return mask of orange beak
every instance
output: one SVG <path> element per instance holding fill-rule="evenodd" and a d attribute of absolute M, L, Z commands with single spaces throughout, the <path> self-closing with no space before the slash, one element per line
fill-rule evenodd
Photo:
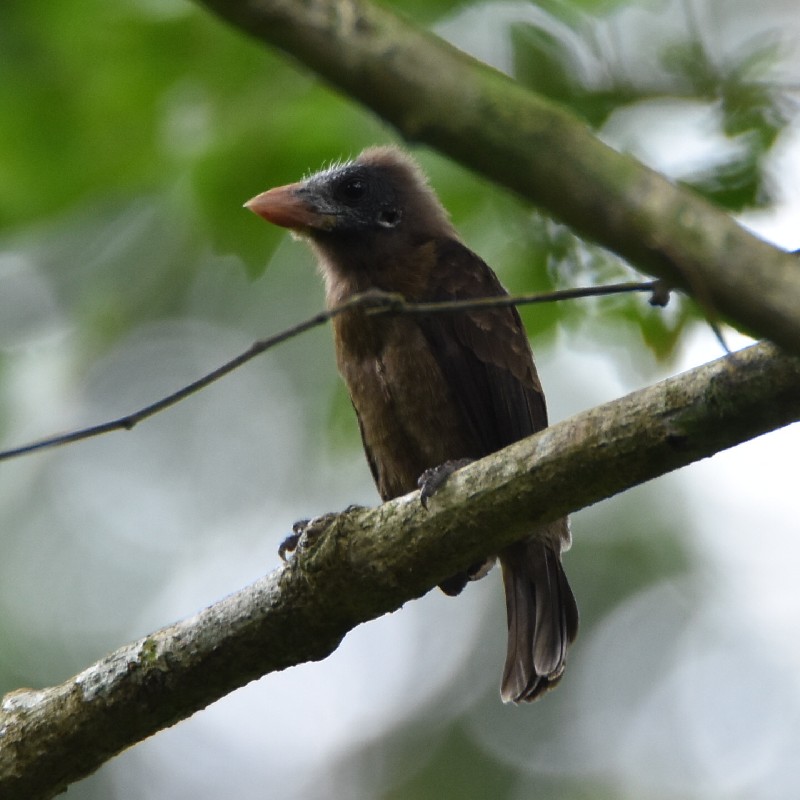
<path fill-rule="evenodd" d="M 332 216 L 317 212 L 302 195 L 303 183 L 296 183 L 271 189 L 258 195 L 247 201 L 243 206 L 273 224 L 294 230 L 301 230 L 310 228 L 321 229 L 331 228 Z"/>

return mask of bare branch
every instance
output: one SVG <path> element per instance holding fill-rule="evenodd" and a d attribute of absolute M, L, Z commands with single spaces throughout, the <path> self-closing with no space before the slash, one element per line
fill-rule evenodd
<path fill-rule="evenodd" d="M 535 530 L 536 526 L 800 418 L 800 360 L 762 343 L 571 418 L 454 473 L 425 511 L 416 492 L 378 507 L 319 518 L 301 540 L 297 555 L 270 575 L 192 617 L 124 647 L 59 686 L 41 690 L 21 690 L 5 696 L 0 713 L 0 796 L 5 800 L 35 800 L 52 797 L 126 747 L 186 717 L 253 679 L 298 663 L 326 658 L 351 628 L 394 609 L 425 592 L 451 574 Z"/>
<path fill-rule="evenodd" d="M 302 3 L 291 0 L 200 0 L 208 8 L 265 43 L 282 50 L 320 74 L 323 78 L 380 115 L 409 139 L 427 143 L 534 202 L 581 234 L 606 246 L 642 269 L 692 293 L 711 319 L 728 318 L 738 326 L 800 354 L 800 269 L 796 258 L 769 245 L 744 230 L 732 218 L 688 190 L 676 186 L 632 158 L 616 152 L 593 135 L 582 120 L 427 32 L 420 30 L 384 6 L 361 0 L 318 0 Z"/>

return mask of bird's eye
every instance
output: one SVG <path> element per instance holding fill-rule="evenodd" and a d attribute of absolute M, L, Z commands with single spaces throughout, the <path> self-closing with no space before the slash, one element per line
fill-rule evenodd
<path fill-rule="evenodd" d="M 377 221 L 380 226 L 387 228 L 394 228 L 400 223 L 402 214 L 399 209 L 391 208 L 386 208 L 379 213 Z"/>
<path fill-rule="evenodd" d="M 349 203 L 355 203 L 364 197 L 367 191 L 367 182 L 360 178 L 353 177 L 342 181 L 337 187 L 337 192 L 343 201 Z"/>

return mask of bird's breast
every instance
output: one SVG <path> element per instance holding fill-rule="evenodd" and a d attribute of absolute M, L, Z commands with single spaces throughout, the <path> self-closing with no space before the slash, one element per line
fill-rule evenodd
<path fill-rule="evenodd" d="M 472 456 L 465 426 L 450 389 L 421 330 L 412 319 L 399 317 L 376 319 L 353 311 L 336 319 L 334 326 L 338 366 L 347 386 L 360 423 L 363 441 L 381 496 L 386 499 L 415 490 L 419 476 L 426 469 L 452 459 Z"/>

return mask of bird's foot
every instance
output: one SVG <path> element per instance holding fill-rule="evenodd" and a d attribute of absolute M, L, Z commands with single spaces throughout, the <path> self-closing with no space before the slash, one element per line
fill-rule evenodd
<path fill-rule="evenodd" d="M 317 537 L 326 529 L 328 525 L 339 514 L 329 513 L 313 518 L 296 521 L 292 526 L 292 533 L 285 537 L 278 549 L 278 555 L 284 563 L 288 562 L 290 556 L 296 552 L 300 546 L 308 548 L 313 545 Z M 346 514 L 362 510 L 366 507 L 352 503 L 341 513 Z"/>
<path fill-rule="evenodd" d="M 295 553 L 301 547 L 307 548 L 313 545 L 315 541 L 337 514 L 329 513 L 313 518 L 296 521 L 292 526 L 292 532 L 280 544 L 278 550 L 279 557 L 285 562 L 289 561 L 289 556 Z"/>
<path fill-rule="evenodd" d="M 417 483 L 421 493 L 420 500 L 423 506 L 427 509 L 429 500 L 441 487 L 454 472 L 472 463 L 473 459 L 467 458 L 447 461 L 442 464 L 432 468 L 425 470 L 419 478 Z"/>
<path fill-rule="evenodd" d="M 293 554 L 296 550 L 303 534 L 311 523 L 311 519 L 303 519 L 293 523 L 292 528 L 292 533 L 285 537 L 279 546 L 278 550 L 278 554 L 282 561 L 286 563 L 290 554 Z"/>

